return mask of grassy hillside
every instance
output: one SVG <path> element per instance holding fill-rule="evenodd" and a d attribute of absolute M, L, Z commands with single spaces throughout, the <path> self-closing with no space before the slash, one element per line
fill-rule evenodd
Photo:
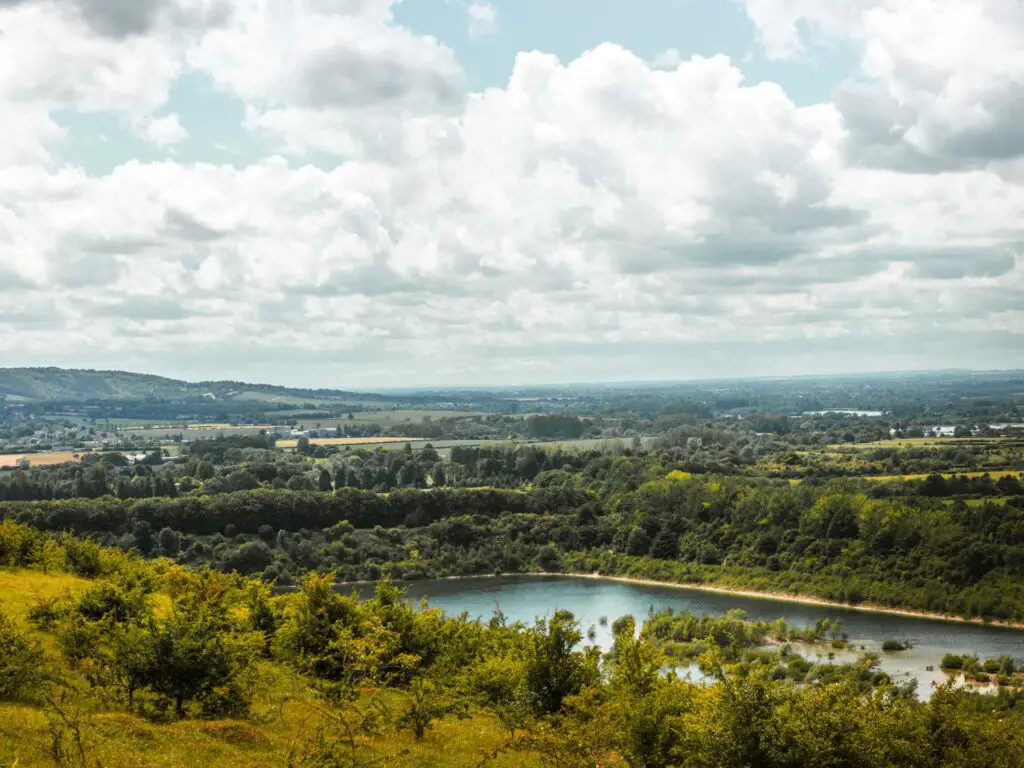
<path fill-rule="evenodd" d="M 311 688 L 308 680 L 283 664 L 268 660 L 260 665 L 251 715 L 247 719 L 162 721 L 123 711 L 112 711 L 86 686 L 66 687 L 64 700 L 22 702 L 0 701 L 0 766 L 26 768 L 60 765 L 117 766 L 250 766 L 323 765 L 297 757 L 317 741 L 318 731 L 332 727 L 334 712 Z M 496 716 L 480 711 L 465 719 L 447 718 L 418 741 L 411 732 L 388 729 L 377 736 L 365 734 L 360 737 L 361 753 L 369 753 L 376 764 L 407 768 L 437 766 L 474 767 L 507 738 Z M 51 634 L 35 629 L 26 616 L 31 607 L 48 600 L 78 597 L 94 582 L 68 574 L 0 567 L 0 614 L 5 614 L 43 647 L 50 667 L 71 678 L 75 672 L 63 662 Z M 408 695 L 402 691 L 367 691 L 358 706 L 380 706 L 384 712 L 401 713 L 408 705 Z M 541 765 L 528 755 L 501 755 L 487 765 L 497 768 Z M 55 733 L 70 752 L 62 761 L 54 760 Z M 74 740 L 77 727 L 85 760 L 79 762 Z M 165 595 L 156 595 L 158 604 L 169 602 Z"/>
<path fill-rule="evenodd" d="M 0 370 L 0 393 L 33 400 L 137 399 L 149 397 L 167 398 L 182 397 L 187 393 L 188 384 L 157 376 L 112 371 L 68 370 L 56 368 L 9 368 Z"/>
<path fill-rule="evenodd" d="M 0 396 L 19 401 L 143 400 L 147 399 L 170 400 L 208 399 L 229 400 L 239 399 L 283 403 L 301 403 L 356 398 L 360 401 L 382 401 L 387 399 L 377 395 L 358 394 L 339 390 L 298 389 L 230 381 L 187 382 L 153 375 L 124 372 L 50 368 L 0 368 Z"/>

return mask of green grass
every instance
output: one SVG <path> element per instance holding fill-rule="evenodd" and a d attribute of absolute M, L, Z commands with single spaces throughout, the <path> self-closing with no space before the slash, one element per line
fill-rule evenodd
<path fill-rule="evenodd" d="M 421 443 L 421 448 L 425 441 L 404 437 L 345 437 L 340 438 L 309 438 L 309 444 L 316 446 L 349 447 L 367 447 L 371 448 L 383 445 L 393 446 L 397 444 L 401 446 L 407 443 Z M 277 441 L 276 446 L 283 450 L 295 449 L 298 443 L 298 439 L 283 439 Z"/>
<path fill-rule="evenodd" d="M 237 401 L 267 403 L 277 405 L 285 405 L 302 406 L 307 404 L 326 405 L 332 401 L 314 398 L 308 398 L 286 395 L 278 395 L 271 393 L 252 391 L 239 393 L 231 399 Z"/>
<path fill-rule="evenodd" d="M 1012 497 L 1003 496 L 1001 497 L 990 497 L 969 499 L 965 499 L 964 502 L 968 507 L 981 507 L 987 504 L 1005 505 Z M 952 504 L 956 502 L 956 499 L 948 499 L 948 503 Z"/>
<path fill-rule="evenodd" d="M 129 430 L 119 430 L 120 434 L 127 436 L 137 436 L 141 439 L 166 439 L 180 434 L 187 440 L 206 439 L 237 435 L 255 435 L 267 427 L 254 426 L 245 426 L 197 429 L 183 425 L 179 427 L 146 427 Z"/>
<path fill-rule="evenodd" d="M 303 428 L 314 428 L 318 423 L 323 428 L 335 428 L 339 425 L 343 427 L 347 424 L 379 424 L 383 426 L 392 426 L 410 423 L 420 423 L 428 418 L 435 421 L 445 418 L 465 418 L 486 415 L 481 412 L 445 410 L 411 410 L 406 410 L 353 412 L 353 420 L 348 420 L 347 415 L 337 418 L 309 418 L 299 420 L 299 425 Z"/>

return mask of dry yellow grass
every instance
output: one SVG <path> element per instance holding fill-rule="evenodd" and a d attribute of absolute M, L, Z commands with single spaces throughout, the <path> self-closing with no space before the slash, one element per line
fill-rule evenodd
<path fill-rule="evenodd" d="M 0 468 L 8 468 L 17 467 L 21 459 L 28 459 L 31 466 L 48 466 L 77 461 L 89 451 L 80 452 L 65 452 L 22 454 L 8 454 L 0 455 Z"/>
<path fill-rule="evenodd" d="M 422 442 L 422 439 L 403 437 L 351 437 L 349 438 L 311 438 L 309 442 L 313 445 L 327 446 L 350 445 L 383 444 L 414 442 Z M 295 439 L 277 441 L 276 446 L 283 449 L 295 448 L 299 442 Z"/>
<path fill-rule="evenodd" d="M 153 722 L 122 712 L 94 712 L 84 721 L 83 738 L 90 765 L 137 767 L 229 766 L 239 768 L 288 765 L 289 752 L 312 742 L 319 727 L 326 727 L 329 733 L 336 733 L 307 692 L 292 686 L 281 688 L 272 683 L 273 696 L 295 696 L 281 707 L 271 707 L 269 701 L 256 701 L 259 720 L 185 721 L 170 724 Z M 437 723 L 422 741 L 416 742 L 409 731 L 386 731 L 382 737 L 359 739 L 375 751 L 373 763 L 401 768 L 475 768 L 504 741 L 504 731 L 493 716 L 478 714 L 464 721 L 449 717 Z M 49 755 L 51 739 L 44 711 L 32 706 L 0 703 L 0 767 L 15 764 L 20 768 L 55 765 Z M 526 754 L 505 754 L 486 764 L 495 768 L 531 768 L 542 764 L 535 756 Z M 405 708 L 395 696 L 389 708 L 395 716 Z"/>

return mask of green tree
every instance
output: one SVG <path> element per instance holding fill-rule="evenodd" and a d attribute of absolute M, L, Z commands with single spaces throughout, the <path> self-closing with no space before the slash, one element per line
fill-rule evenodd
<path fill-rule="evenodd" d="M 280 618 L 272 602 L 271 587 L 261 581 L 251 580 L 245 584 L 245 626 L 250 631 L 259 633 L 264 637 L 263 653 L 269 656 Z"/>
<path fill-rule="evenodd" d="M 150 667 L 143 677 L 148 688 L 171 701 L 179 718 L 185 716 L 185 703 L 192 701 L 208 702 L 225 694 L 236 699 L 236 710 L 246 709 L 248 702 L 240 689 L 241 675 L 248 670 L 252 660 L 251 649 L 229 636 L 227 621 L 221 606 L 175 606 L 167 620 L 152 626 L 148 634 Z"/>
<path fill-rule="evenodd" d="M 434 487 L 442 487 L 446 485 L 447 481 L 444 467 L 442 462 L 437 462 L 433 467 L 431 471 L 431 477 Z"/>
<path fill-rule="evenodd" d="M 15 626 L 13 621 L 5 614 L 0 611 L 0 700 L 14 700 L 31 694 L 43 680 L 43 655 L 41 649 L 35 645 Z"/>
<path fill-rule="evenodd" d="M 215 476 L 216 472 L 214 465 L 210 462 L 205 460 L 201 460 L 196 465 L 194 475 L 198 480 L 203 481 L 209 480 Z"/>
<path fill-rule="evenodd" d="M 614 643 L 609 655 L 612 661 L 611 684 L 629 696 L 645 696 L 651 693 L 659 680 L 664 658 L 660 649 L 643 639 L 635 636 L 635 620 L 631 617 L 625 617 L 624 621 L 616 621 L 614 627 Z"/>
<path fill-rule="evenodd" d="M 466 701 L 461 697 L 453 694 L 429 679 L 415 678 L 410 685 L 410 698 L 407 708 L 397 721 L 398 727 L 412 730 L 416 740 L 422 740 L 435 721 L 439 720 L 452 713 L 465 714 L 467 710 Z"/>
<path fill-rule="evenodd" d="M 593 684 L 599 679 L 599 651 L 593 647 L 581 652 L 574 650 L 582 639 L 578 622 L 570 611 L 558 610 L 549 620 L 539 619 L 531 632 L 531 645 L 526 670 L 526 685 L 537 713 L 550 714 L 558 711 L 567 696 L 579 693 L 585 686 Z"/>
<path fill-rule="evenodd" d="M 327 469 L 321 468 L 319 472 L 318 481 L 318 487 L 321 492 L 329 492 L 334 488 L 330 474 Z"/>
<path fill-rule="evenodd" d="M 639 556 L 646 555 L 649 551 L 651 547 L 650 538 L 642 528 L 638 527 L 634 527 L 629 534 L 626 545 L 626 553 L 633 556 Z"/>

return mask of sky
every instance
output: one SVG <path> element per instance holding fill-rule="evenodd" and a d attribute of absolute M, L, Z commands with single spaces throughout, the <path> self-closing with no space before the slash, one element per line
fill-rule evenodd
<path fill-rule="evenodd" d="M 910 369 L 1024 367 L 1024 3 L 1019 0 L 311 0 L 0 0 L 0 366 L 51 365 L 141 371 L 188 379 L 240 379 L 304 386 L 369 388 L 769 376 Z"/>

